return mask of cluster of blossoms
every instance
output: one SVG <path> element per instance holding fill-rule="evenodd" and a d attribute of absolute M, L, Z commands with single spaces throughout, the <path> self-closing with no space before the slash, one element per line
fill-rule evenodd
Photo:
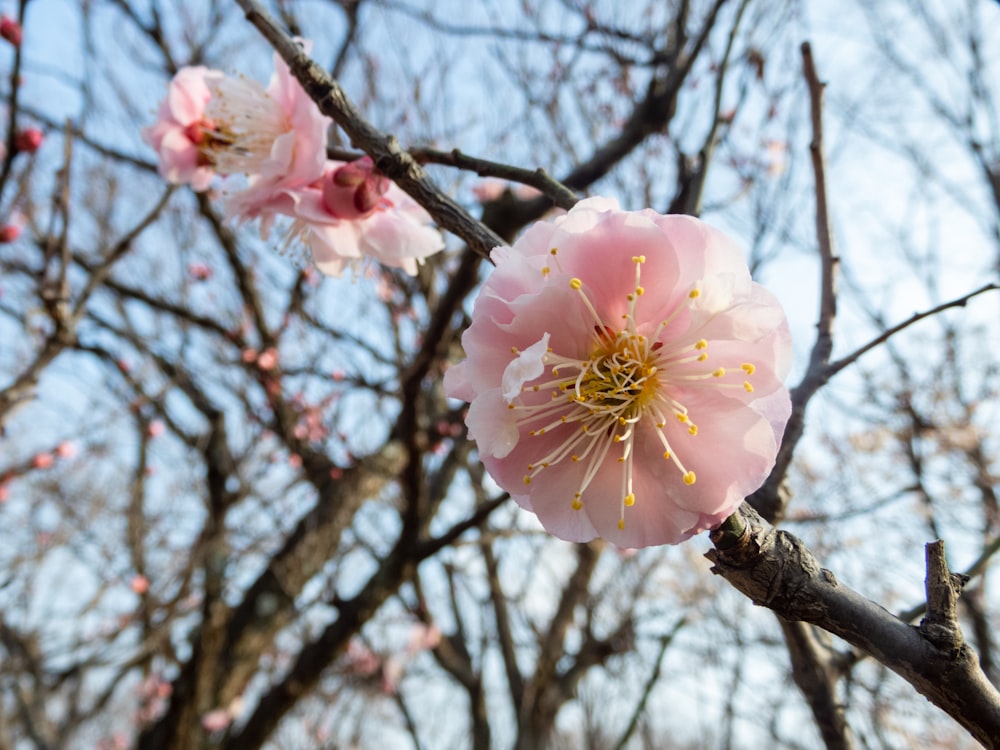
<path fill-rule="evenodd" d="M 548 531 L 572 542 L 602 537 L 624 548 L 677 542 L 718 525 L 764 480 L 773 466 L 791 404 L 783 382 L 790 363 L 791 345 L 785 314 L 773 296 L 752 280 L 739 248 L 723 234 L 688 216 L 622 211 L 606 199 L 588 199 L 554 221 L 534 224 L 512 247 L 493 250 L 494 269 L 475 302 L 471 325 L 461 339 L 468 358 L 445 373 L 447 395 L 471 402 L 466 423 L 489 473 L 521 506 L 534 512 Z"/>
<path fill-rule="evenodd" d="M 207 190 L 215 177 L 245 176 L 246 187 L 228 192 L 227 213 L 239 222 L 260 219 L 261 236 L 267 240 L 277 217 L 290 219 L 282 246 L 298 241 L 308 248 L 319 271 L 338 276 L 346 266 L 367 257 L 415 275 L 418 261 L 443 249 L 443 238 L 432 226 L 427 212 L 376 169 L 368 157 L 347 164 L 326 158 L 327 131 L 332 121 L 321 113 L 280 57 L 275 56 L 275 74 L 266 88 L 255 81 L 199 66 L 184 67 L 173 78 L 154 125 L 144 130 L 143 137 L 158 153 L 160 175 L 173 184 L 189 184 L 196 191 Z"/>

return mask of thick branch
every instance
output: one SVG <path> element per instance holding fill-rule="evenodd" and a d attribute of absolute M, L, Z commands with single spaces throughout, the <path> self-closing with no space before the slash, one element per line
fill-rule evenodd
<path fill-rule="evenodd" d="M 932 702 L 961 724 L 987 748 L 1000 748 L 1000 693 L 986 678 L 972 649 L 964 643 L 949 600 L 958 593 L 955 581 L 947 572 L 940 541 L 929 548 L 928 585 L 932 613 L 919 627 L 912 627 L 836 580 L 831 572 L 822 568 L 800 539 L 767 523 L 745 502 L 729 521 L 710 535 L 717 548 L 706 555 L 714 562 L 713 570 L 757 604 L 771 609 L 788 620 L 813 623 L 865 651 L 905 679 Z"/>

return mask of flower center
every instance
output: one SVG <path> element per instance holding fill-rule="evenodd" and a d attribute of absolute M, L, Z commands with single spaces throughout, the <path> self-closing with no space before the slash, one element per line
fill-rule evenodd
<path fill-rule="evenodd" d="M 524 480 L 527 485 L 545 468 L 567 461 L 583 464 L 582 478 L 570 502 L 575 510 L 583 508 L 583 495 L 603 465 L 610 450 L 618 453 L 617 463 L 621 465 L 620 529 L 624 529 L 625 508 L 636 504 L 633 488 L 636 430 L 644 423 L 643 439 L 654 435 L 663 449 L 663 458 L 674 463 L 685 486 L 695 485 L 696 477 L 678 456 L 665 431 L 670 419 L 682 424 L 685 441 L 698 435 L 698 427 L 689 415 L 687 407 L 671 394 L 681 388 L 704 386 L 754 391 L 748 379 L 756 368 L 751 364 L 713 368 L 707 364 L 709 343 L 705 339 L 669 344 L 658 339 L 665 328 L 702 293 L 696 285 L 673 313 L 659 323 L 651 337 L 639 333 L 635 306 L 645 290 L 639 283 L 645 256 L 635 256 L 635 285 L 627 297 L 628 305 L 620 331 L 604 323 L 587 294 L 580 279 L 572 278 L 570 283 L 595 321 L 591 355 L 582 360 L 560 355 L 550 346 L 542 358 L 546 371 L 538 381 L 522 386 L 521 393 L 550 391 L 550 401 L 525 405 L 519 398 L 509 403 L 519 426 L 527 427 L 529 439 L 558 432 L 564 439 L 545 455 L 528 464 Z"/>

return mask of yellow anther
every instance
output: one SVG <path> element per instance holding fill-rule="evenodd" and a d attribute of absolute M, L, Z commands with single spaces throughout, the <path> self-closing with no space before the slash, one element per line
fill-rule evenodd
<path fill-rule="evenodd" d="M 620 519 L 618 522 L 618 526 L 619 530 L 624 530 L 625 526 L 625 524 L 624 519 Z"/>
<path fill-rule="evenodd" d="M 656 423 L 656 427 L 660 429 L 664 428 L 666 424 L 666 422 L 664 421 L 660 421 Z"/>
<path fill-rule="evenodd" d="M 616 459 L 618 463 L 623 463 L 625 462 L 625 458 L 624 457 L 620 457 Z"/>
<path fill-rule="evenodd" d="M 694 472 L 689 470 L 683 476 L 683 480 L 686 485 L 693 485 L 696 481 L 696 477 Z"/>
<path fill-rule="evenodd" d="M 616 434 L 613 439 L 613 442 L 617 443 L 622 441 L 622 439 L 621 435 Z"/>
<path fill-rule="evenodd" d="M 543 277 L 547 277 L 550 273 L 551 272 L 550 268 L 546 266 L 541 269 L 541 274 Z"/>
<path fill-rule="evenodd" d="M 692 299 L 698 298 L 701 294 L 701 292 L 699 289 L 695 288 L 690 291 L 688 295 L 689 298 Z"/>
<path fill-rule="evenodd" d="M 519 352 L 518 348 L 513 346 L 511 348 L 511 352 L 514 354 L 518 354 Z"/>
<path fill-rule="evenodd" d="M 708 346 L 708 342 L 704 339 L 700 339 L 693 347 L 698 350 L 705 350 Z"/>
<path fill-rule="evenodd" d="M 706 361 L 708 358 L 708 354 L 706 353 L 702 353 L 702 354 L 698 356 L 697 361 L 702 362 Z"/>
<path fill-rule="evenodd" d="M 740 368 L 748 375 L 753 375 L 755 371 L 755 366 L 750 363 L 741 363 Z"/>
<path fill-rule="evenodd" d="M 558 249 L 555 247 L 554 247 L 550 249 L 549 253 L 554 256 L 557 255 Z"/>
<path fill-rule="evenodd" d="M 637 286 L 635 290 L 636 295 L 640 296 L 644 294 L 644 287 L 640 286 Z"/>
<path fill-rule="evenodd" d="M 697 435 L 698 433 L 698 429 L 697 425 L 693 424 L 691 424 L 688 428 L 688 432 L 693 436 Z"/>
<path fill-rule="evenodd" d="M 623 417 L 619 416 L 618 421 L 621 426 L 625 426 L 627 423 L 626 419 Z"/>
<path fill-rule="evenodd" d="M 507 405 L 507 408 L 511 410 L 515 409 L 515 405 L 512 403 Z"/>
<path fill-rule="evenodd" d="M 531 483 L 531 477 L 529 476 L 525 476 L 524 479 L 524 484 L 527 485 Z"/>
<path fill-rule="evenodd" d="M 721 367 L 712 372 L 712 376 L 717 378 L 722 377 L 726 374 L 726 369 Z"/>
<path fill-rule="evenodd" d="M 663 458 L 669 460 L 672 458 L 672 454 L 668 451 L 663 452 Z"/>
<path fill-rule="evenodd" d="M 753 393 L 754 389 L 752 385 L 749 381 L 744 381 L 743 386 L 744 390 L 749 393 Z"/>
<path fill-rule="evenodd" d="M 642 255 L 637 255 L 639 256 L 632 256 L 632 261 L 635 263 L 640 264 L 645 262 L 646 260 L 646 256 Z"/>
<path fill-rule="evenodd" d="M 571 458 L 571 460 L 575 463 L 579 462 L 580 461 L 580 457 L 577 455 L 572 455 Z"/>
<path fill-rule="evenodd" d="M 583 508 L 583 502 L 579 499 L 579 495 L 573 499 L 572 504 L 572 509 L 577 511 Z"/>
<path fill-rule="evenodd" d="M 682 423 L 686 423 L 690 420 L 689 419 L 687 415 L 682 413 L 677 413 L 676 416 L 677 420 Z"/>
<path fill-rule="evenodd" d="M 578 278 L 572 278 L 569 283 L 571 287 L 575 290 L 580 290 L 582 287 L 582 281 Z"/>

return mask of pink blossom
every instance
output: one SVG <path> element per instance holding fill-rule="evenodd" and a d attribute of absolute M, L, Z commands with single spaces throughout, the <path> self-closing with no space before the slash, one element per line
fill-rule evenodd
<path fill-rule="evenodd" d="M 257 366 L 262 370 L 267 371 L 272 370 L 277 367 L 279 360 L 278 351 L 273 347 L 269 347 L 259 354 L 256 360 Z"/>
<path fill-rule="evenodd" d="M 68 460 L 74 458 L 77 453 L 77 446 L 71 441 L 63 441 L 57 445 L 54 452 L 57 457 L 64 460 Z"/>
<path fill-rule="evenodd" d="M 326 159 L 326 136 L 332 120 L 323 115 L 279 55 L 274 54 L 275 71 L 266 89 L 257 82 L 247 78 L 218 76 L 208 81 L 213 95 L 206 112 L 227 141 L 227 148 L 218 151 L 215 156 L 216 170 L 221 174 L 245 174 L 249 179 L 248 188 L 230 195 L 228 208 L 229 214 L 244 220 L 262 217 L 267 219 L 266 204 L 282 191 L 311 184 L 322 175 Z M 308 52 L 311 45 L 303 41 L 303 48 Z"/>
<path fill-rule="evenodd" d="M 143 139 L 157 151 L 159 158 L 159 174 L 172 184 L 190 184 L 195 191 L 206 191 L 215 173 L 215 151 L 225 147 L 225 141 L 215 125 L 206 115 L 206 106 L 213 97 L 207 81 L 224 78 L 223 73 L 201 66 L 189 66 L 180 69 L 169 84 L 167 97 L 160 106 L 155 124 L 143 130 Z"/>
<path fill-rule="evenodd" d="M 54 457 L 51 453 L 41 452 L 32 457 L 32 466 L 37 469 L 46 469 L 51 467 L 54 463 Z"/>
<path fill-rule="evenodd" d="M 20 236 L 22 232 L 22 229 L 19 225 L 11 223 L 13 224 L 7 224 L 0 227 L 0 244 L 8 244 L 17 240 Z"/>
<path fill-rule="evenodd" d="M 268 223 L 278 214 L 294 218 L 286 239 L 286 245 L 299 238 L 309 249 L 316 267 L 327 275 L 339 276 L 347 265 L 356 266 L 364 257 L 373 258 L 385 266 L 401 268 L 411 275 L 416 275 L 418 261 L 443 249 L 443 238 L 432 226 L 429 214 L 402 190 L 375 173 L 368 157 L 349 164 L 329 161 L 321 179 L 307 186 L 275 195 L 260 208 L 260 215 L 267 217 L 261 229 L 266 239 Z M 348 180 L 358 179 L 360 174 L 360 182 L 351 184 Z"/>
<path fill-rule="evenodd" d="M 362 677 L 369 677 L 376 673 L 381 666 L 381 659 L 363 642 L 356 638 L 350 641 L 347 648 L 344 669 L 347 673 Z"/>
<path fill-rule="evenodd" d="M 10 495 L 9 486 L 5 483 L 0 483 L 0 503 L 4 503 L 8 500 Z"/>
<path fill-rule="evenodd" d="M 19 131 L 15 134 L 14 145 L 15 150 L 19 152 L 34 153 L 39 149 L 44 140 L 44 134 L 40 129 L 31 127 Z"/>
<path fill-rule="evenodd" d="M 439 645 L 441 638 L 441 633 L 437 626 L 432 623 L 428 625 L 422 622 L 416 622 L 412 627 L 410 636 L 406 650 L 408 654 L 414 655 L 422 651 L 433 649 Z"/>
<path fill-rule="evenodd" d="M 135 594 L 142 595 L 148 592 L 149 588 L 149 580 L 144 576 L 137 573 L 130 581 L 130 587 Z"/>
<path fill-rule="evenodd" d="M 211 266 L 203 263 L 190 263 L 188 266 L 188 273 L 191 278 L 196 281 L 208 281 L 213 275 L 213 270 Z"/>
<path fill-rule="evenodd" d="M 233 718 L 227 709 L 223 708 L 217 708 L 202 715 L 202 726 L 205 731 L 209 733 L 219 732 L 227 728 L 231 723 Z"/>
<path fill-rule="evenodd" d="M 0 18 L 0 37 L 6 40 L 15 47 L 19 47 L 22 44 L 23 32 L 21 25 L 16 20 L 3 14 Z"/>
<path fill-rule="evenodd" d="M 150 438 L 156 438 L 164 434 L 166 430 L 165 424 L 160 420 L 154 420 L 147 426 L 147 436 Z"/>
<path fill-rule="evenodd" d="M 772 295 L 752 281 L 738 246 L 720 232 L 691 217 L 620 211 L 612 201 L 590 198 L 554 221 L 535 223 L 512 247 L 493 250 L 496 267 L 476 300 L 471 326 L 462 337 L 467 359 L 446 372 L 447 395 L 471 402 L 466 421 L 485 467 L 522 507 L 534 511 L 547 531 L 573 542 L 601 536 L 622 548 L 677 542 L 717 525 L 767 478 L 791 407 L 783 381 L 790 362 L 791 344 L 784 313 Z"/>

